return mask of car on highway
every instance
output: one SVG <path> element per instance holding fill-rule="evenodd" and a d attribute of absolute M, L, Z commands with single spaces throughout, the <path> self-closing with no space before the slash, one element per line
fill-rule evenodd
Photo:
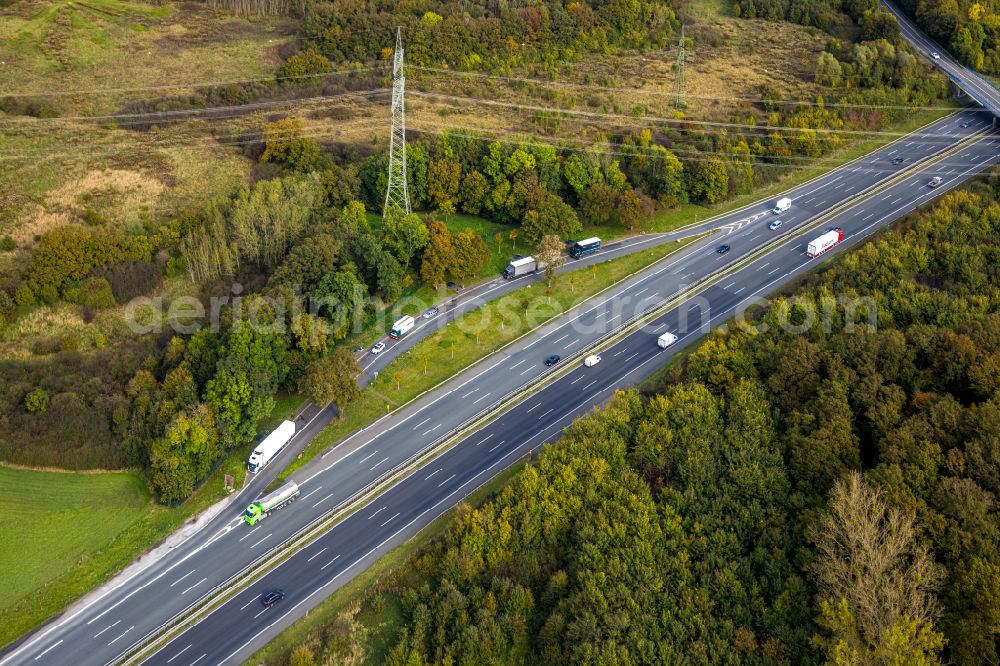
<path fill-rule="evenodd" d="M 371 348 L 370 353 L 373 354 L 378 354 L 385 350 L 386 346 L 385 342 L 378 342 Z"/>
<path fill-rule="evenodd" d="M 562 358 L 558 355 L 552 355 L 547 357 L 544 362 L 545 366 L 550 367 L 555 365 Z"/>
<path fill-rule="evenodd" d="M 727 244 L 722 244 L 724 245 L 720 245 L 717 249 L 716 252 L 721 255 L 726 253 L 731 249 L 729 245 Z"/>
<path fill-rule="evenodd" d="M 596 365 L 601 361 L 601 357 L 598 355 L 588 355 L 584 360 L 583 364 L 587 367 L 592 367 Z"/>
<path fill-rule="evenodd" d="M 963 122 L 961 126 L 963 128 L 967 128 L 971 126 L 971 122 L 969 121 L 965 121 L 967 122 Z"/>
<path fill-rule="evenodd" d="M 775 220 L 768 225 L 769 230 L 776 230 L 782 226 L 782 221 L 780 220 Z"/>
<path fill-rule="evenodd" d="M 934 188 L 940 185 L 943 178 L 935 176 L 927 183 L 927 187 Z"/>
<path fill-rule="evenodd" d="M 904 160 L 906 158 L 900 157 L 896 157 L 891 160 L 892 165 L 897 165 L 901 164 Z"/>
<path fill-rule="evenodd" d="M 261 603 L 266 607 L 270 607 L 285 597 L 285 593 L 281 589 L 277 589 L 264 593 L 261 597 Z"/>
<path fill-rule="evenodd" d="M 422 316 L 425 319 L 429 319 L 433 317 L 439 313 L 439 309 L 436 307 L 432 307 L 426 311 Z"/>
<path fill-rule="evenodd" d="M 936 59 L 940 59 L 941 55 L 936 51 L 931 53 L 932 58 Z"/>

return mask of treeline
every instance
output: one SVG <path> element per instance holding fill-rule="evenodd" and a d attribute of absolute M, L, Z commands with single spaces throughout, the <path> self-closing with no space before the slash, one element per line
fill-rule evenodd
<path fill-rule="evenodd" d="M 1000 4 L 995 0 L 900 0 L 897 4 L 908 15 L 930 36 L 944 46 L 964 64 L 980 72 L 996 75 L 1000 74 Z"/>
<path fill-rule="evenodd" d="M 394 595 L 404 614 L 386 664 L 430 663 L 956 664 L 972 666 L 999 660 L 1000 526 L 995 497 L 1000 485 L 1000 371 L 1000 182 L 955 193 L 812 277 L 791 296 L 777 298 L 751 322 L 714 335 L 646 392 L 620 392 L 609 406 L 580 420 L 492 499 L 478 509 L 463 506 L 444 534 L 375 594 L 380 608 Z M 354 648 L 343 639 L 343 617 L 320 629 L 297 650 L 296 663 L 341 659 Z"/>
<path fill-rule="evenodd" d="M 577 0 L 567 3 L 549 0 L 531 3 L 460 2 L 453 0 L 435 0 L 416 7 L 383 0 L 364 2 L 357 0 L 314 1 L 306 4 L 299 33 L 307 48 L 313 48 L 334 62 L 362 62 L 392 56 L 392 36 L 401 25 L 408 62 L 419 65 L 456 67 L 467 70 L 485 68 L 509 68 L 531 60 L 552 63 L 574 60 L 578 53 L 589 52 L 604 53 L 619 48 L 663 48 L 678 23 L 672 3 L 661 0 L 636 0 L 632 2 L 592 2 Z"/>

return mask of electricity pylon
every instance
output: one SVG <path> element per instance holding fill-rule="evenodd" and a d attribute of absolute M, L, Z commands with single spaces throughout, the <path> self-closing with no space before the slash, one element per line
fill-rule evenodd
<path fill-rule="evenodd" d="M 680 109 L 685 108 L 684 97 L 684 81 L 685 51 L 684 28 L 683 23 L 681 25 L 680 37 L 678 47 L 677 59 L 675 67 L 675 80 L 674 103 L 675 108 Z"/>
<path fill-rule="evenodd" d="M 395 207 L 410 215 L 411 210 L 407 187 L 404 99 L 405 80 L 404 71 L 404 53 L 401 40 L 401 28 L 397 27 L 397 33 L 393 64 L 392 112 L 388 180 L 384 209 L 384 216 L 388 214 L 391 207 Z"/>

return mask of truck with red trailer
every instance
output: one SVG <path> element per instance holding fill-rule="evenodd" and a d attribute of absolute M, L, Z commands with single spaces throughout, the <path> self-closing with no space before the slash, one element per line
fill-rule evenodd
<path fill-rule="evenodd" d="M 825 233 L 809 242 L 807 245 L 807 254 L 811 257 L 816 257 L 828 251 L 838 244 L 843 240 L 843 230 L 840 228 L 832 228 Z"/>

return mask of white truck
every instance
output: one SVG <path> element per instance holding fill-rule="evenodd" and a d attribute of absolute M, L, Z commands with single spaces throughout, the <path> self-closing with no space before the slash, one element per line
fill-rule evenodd
<path fill-rule="evenodd" d="M 601 357 L 598 355 L 590 355 L 585 358 L 583 362 L 585 367 L 592 367 L 596 365 L 601 361 Z"/>
<path fill-rule="evenodd" d="M 244 512 L 244 521 L 251 526 L 266 517 L 271 513 L 294 501 L 300 494 L 299 488 L 294 481 L 290 481 L 273 492 L 251 503 Z"/>
<path fill-rule="evenodd" d="M 658 337 L 657 343 L 660 348 L 666 348 L 675 343 L 678 339 L 676 335 L 670 332 L 666 332 Z"/>
<path fill-rule="evenodd" d="M 502 277 L 506 279 L 513 279 L 545 268 L 545 263 L 538 261 L 531 256 L 521 258 L 512 260 L 504 270 Z"/>
<path fill-rule="evenodd" d="M 415 320 L 412 316 L 406 315 L 397 320 L 393 325 L 388 336 L 393 339 L 399 339 L 414 328 L 415 324 Z"/>
<path fill-rule="evenodd" d="M 809 242 L 807 246 L 807 254 L 811 257 L 816 257 L 828 251 L 842 241 L 843 237 L 843 230 L 840 228 L 833 228 L 822 235 Z"/>
<path fill-rule="evenodd" d="M 772 210 L 772 214 L 779 214 L 787 210 L 791 207 L 792 201 L 789 197 L 783 197 L 777 201 L 775 206 Z"/>
<path fill-rule="evenodd" d="M 295 425 L 294 421 L 285 420 L 256 447 L 248 459 L 247 466 L 248 471 L 255 474 L 276 456 L 291 439 L 295 433 Z"/>

